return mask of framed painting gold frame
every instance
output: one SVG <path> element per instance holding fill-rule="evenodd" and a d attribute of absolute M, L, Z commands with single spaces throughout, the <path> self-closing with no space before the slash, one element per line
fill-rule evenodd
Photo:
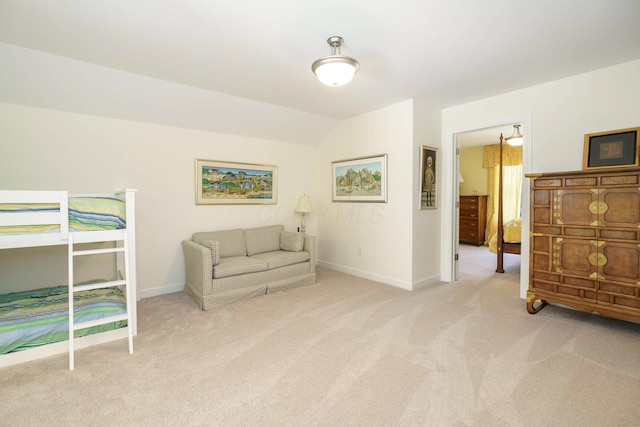
<path fill-rule="evenodd" d="M 583 170 L 592 169 L 628 167 L 640 166 L 640 127 L 624 129 L 590 134 L 586 134 L 584 138 Z"/>
<path fill-rule="evenodd" d="M 438 183 L 437 179 L 438 165 L 438 148 L 423 145 L 420 147 L 419 192 L 419 210 L 433 209 L 437 209 L 437 193 Z"/>
<path fill-rule="evenodd" d="M 277 166 L 246 163 L 239 163 L 211 160 L 195 159 L 195 204 L 200 205 L 243 204 L 277 204 Z"/>
<path fill-rule="evenodd" d="M 372 156 L 335 161 L 332 162 L 332 202 L 372 202 L 387 203 L 387 154 L 381 154 Z"/>

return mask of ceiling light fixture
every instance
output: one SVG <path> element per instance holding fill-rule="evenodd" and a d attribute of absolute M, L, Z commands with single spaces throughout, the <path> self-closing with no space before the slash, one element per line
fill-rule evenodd
<path fill-rule="evenodd" d="M 353 58 L 341 55 L 340 47 L 344 41 L 342 37 L 338 36 L 333 36 L 326 40 L 331 47 L 331 55 L 319 59 L 314 61 L 311 68 L 314 73 L 323 84 L 330 86 L 340 86 L 350 82 L 359 68 L 359 62 Z"/>
<path fill-rule="evenodd" d="M 520 129 L 519 131 L 521 125 L 517 124 L 513 125 L 514 129 L 514 133 L 510 136 L 505 138 L 505 140 L 509 145 L 514 146 L 519 146 L 523 145 L 523 136 L 520 132 Z"/>

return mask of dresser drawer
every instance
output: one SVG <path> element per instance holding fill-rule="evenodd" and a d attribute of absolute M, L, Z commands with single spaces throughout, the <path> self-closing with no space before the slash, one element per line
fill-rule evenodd
<path fill-rule="evenodd" d="M 461 210 L 463 208 L 477 210 L 479 204 L 479 200 L 477 196 L 470 197 L 462 196 L 461 195 L 460 202 L 460 206 Z"/>
<path fill-rule="evenodd" d="M 477 210 L 461 209 L 460 211 L 460 215 L 461 221 L 463 218 L 466 219 L 478 218 L 480 214 L 481 213 Z"/>
<path fill-rule="evenodd" d="M 479 236 L 478 230 L 477 228 L 473 229 L 467 228 L 462 228 L 460 229 L 459 238 L 462 240 L 474 241 L 478 240 Z"/>
<path fill-rule="evenodd" d="M 465 229 L 473 229 L 477 230 L 480 224 L 477 218 L 465 218 L 461 217 L 460 220 L 460 230 Z"/>
<path fill-rule="evenodd" d="M 486 201 L 487 197 L 488 196 L 460 196 L 460 204 L 461 206 L 470 205 L 479 205 Z"/>
<path fill-rule="evenodd" d="M 487 196 L 483 195 L 475 195 L 471 196 L 460 196 L 459 227 L 459 240 L 463 242 L 471 243 L 477 246 L 484 244 L 486 220 L 486 206 Z"/>

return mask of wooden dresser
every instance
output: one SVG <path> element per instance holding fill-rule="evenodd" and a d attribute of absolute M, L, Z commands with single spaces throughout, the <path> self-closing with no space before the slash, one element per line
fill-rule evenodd
<path fill-rule="evenodd" d="M 556 302 L 580 310 L 599 313 L 605 316 L 640 321 L 640 168 L 617 168 L 608 170 L 534 174 L 526 175 L 531 179 L 530 274 L 527 298 L 527 310 L 533 314 L 550 302 Z"/>
<path fill-rule="evenodd" d="M 459 238 L 460 242 L 465 242 L 480 246 L 484 244 L 486 221 L 487 199 L 487 195 L 474 195 L 470 196 L 460 196 Z"/>

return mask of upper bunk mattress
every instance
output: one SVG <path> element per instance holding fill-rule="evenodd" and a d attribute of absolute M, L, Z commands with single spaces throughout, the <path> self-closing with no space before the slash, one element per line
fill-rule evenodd
<path fill-rule="evenodd" d="M 122 229 L 126 228 L 126 202 L 114 198 L 98 197 L 73 197 L 68 199 L 69 221 L 69 231 L 94 231 Z M 17 214 L 29 212 L 60 212 L 59 205 L 50 203 L 39 203 L 37 204 L 0 204 L 0 213 L 13 213 Z M 59 225 L 53 224 L 41 225 L 0 226 L 0 234 L 46 233 L 59 231 Z"/>

